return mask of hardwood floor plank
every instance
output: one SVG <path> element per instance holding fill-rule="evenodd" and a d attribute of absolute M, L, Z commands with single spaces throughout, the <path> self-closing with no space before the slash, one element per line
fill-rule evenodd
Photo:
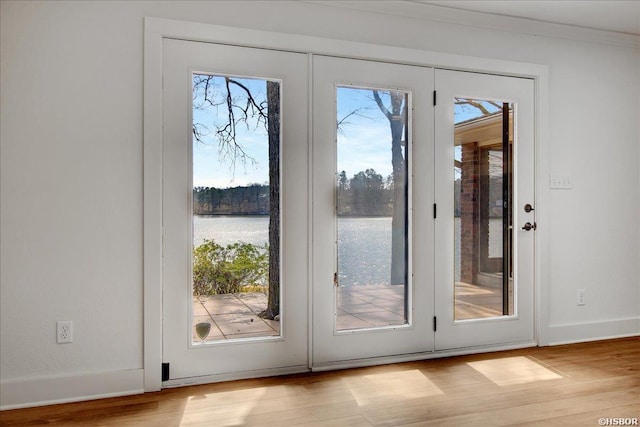
<path fill-rule="evenodd" d="M 297 424 L 296 427 L 371 427 L 372 425 L 366 419 L 366 418 L 360 415 L 347 417 L 339 418 L 317 422 L 301 424 Z"/>
<path fill-rule="evenodd" d="M 558 401 L 573 395 L 576 399 L 587 399 L 604 389 L 611 388 L 611 384 L 577 384 L 573 382 L 562 384 L 556 381 L 556 384 L 530 389 L 522 387 L 518 389 L 507 387 L 495 392 L 476 390 L 476 394 L 465 394 L 454 396 L 440 396 L 430 399 L 422 399 L 415 401 L 405 401 L 400 404 L 389 402 L 385 405 L 381 401 L 364 411 L 367 417 L 374 425 L 400 425 L 416 423 L 427 420 L 444 420 L 454 415 L 475 420 L 478 414 L 507 411 L 515 407 L 534 405 L 552 407 Z M 635 385 L 637 381 L 626 378 L 620 386 L 616 384 L 622 380 L 613 381 L 616 386 L 612 389 L 622 395 L 628 392 L 629 388 Z"/>

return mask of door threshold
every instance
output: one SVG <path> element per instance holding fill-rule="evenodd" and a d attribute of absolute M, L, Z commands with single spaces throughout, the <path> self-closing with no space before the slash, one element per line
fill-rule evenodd
<path fill-rule="evenodd" d="M 308 365 L 297 365 L 295 366 L 274 368 L 243 371 L 238 372 L 226 373 L 175 379 L 169 380 L 162 383 L 162 388 L 172 388 L 221 382 L 258 378 L 279 376 L 310 372 Z"/>
<path fill-rule="evenodd" d="M 533 341 L 515 343 L 469 347 L 464 348 L 405 354 L 399 355 L 368 358 L 347 360 L 332 362 L 321 363 L 312 366 L 312 372 L 319 372 L 343 369 L 347 369 L 398 363 L 458 356 L 511 350 L 534 347 L 538 346 L 537 342 Z"/>
<path fill-rule="evenodd" d="M 163 389 L 230 381 L 297 374 L 311 372 L 320 372 L 373 366 L 449 357 L 511 350 L 534 347 L 539 345 L 534 341 L 471 347 L 457 349 L 443 350 L 388 356 L 367 358 L 330 362 L 315 365 L 310 368 L 306 365 L 244 371 L 175 379 L 166 381 L 161 384 Z"/>

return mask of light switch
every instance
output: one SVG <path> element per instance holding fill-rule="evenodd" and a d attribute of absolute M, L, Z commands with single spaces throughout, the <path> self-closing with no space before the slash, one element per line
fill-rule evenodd
<path fill-rule="evenodd" d="M 550 174 L 550 189 L 572 189 L 572 176 L 569 174 Z"/>

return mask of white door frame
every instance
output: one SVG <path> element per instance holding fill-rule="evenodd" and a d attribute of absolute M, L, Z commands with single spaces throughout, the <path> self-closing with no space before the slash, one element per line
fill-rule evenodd
<path fill-rule="evenodd" d="M 548 159 L 549 146 L 548 142 L 549 68 L 544 65 L 466 56 L 412 49 L 344 41 L 337 43 L 332 39 L 289 34 L 147 17 L 144 24 L 143 167 L 143 288 L 144 391 L 148 392 L 161 390 L 162 336 L 162 45 L 162 38 L 168 38 L 284 50 L 312 54 L 330 55 L 358 59 L 365 59 L 500 75 L 531 78 L 535 81 L 535 116 L 536 184 L 535 193 L 537 229 L 535 255 L 535 326 L 538 345 L 548 345 L 548 303 L 549 241 L 546 226 L 548 217 L 544 207 L 548 206 L 549 190 L 541 185 L 549 174 Z M 308 287 L 310 293 L 313 271 L 310 271 Z M 311 178 L 309 177 L 309 202 L 311 207 Z M 310 144 L 312 139 L 310 122 L 309 138 Z M 313 258 L 311 246 L 308 257 Z"/>

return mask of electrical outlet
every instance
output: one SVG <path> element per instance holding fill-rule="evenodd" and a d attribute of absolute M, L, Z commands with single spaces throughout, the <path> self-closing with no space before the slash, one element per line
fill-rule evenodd
<path fill-rule="evenodd" d="M 73 342 L 73 321 L 57 321 L 57 344 L 65 343 L 69 343 Z"/>
<path fill-rule="evenodd" d="M 582 306 L 586 305 L 585 296 L 585 289 L 579 289 L 578 292 L 577 304 L 578 306 Z"/>

